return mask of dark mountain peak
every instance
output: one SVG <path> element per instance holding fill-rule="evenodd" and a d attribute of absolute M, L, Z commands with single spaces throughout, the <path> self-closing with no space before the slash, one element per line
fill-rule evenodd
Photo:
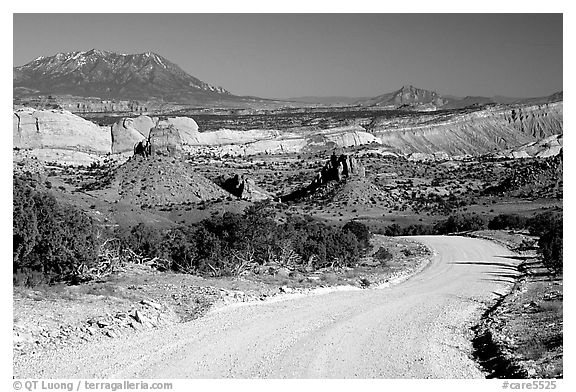
<path fill-rule="evenodd" d="M 397 92 L 409 93 L 418 94 L 428 94 L 433 96 L 437 96 L 438 94 L 434 91 L 417 88 L 412 85 L 403 85 Z"/>
<path fill-rule="evenodd" d="M 447 102 L 434 91 L 431 91 L 417 88 L 410 84 L 406 84 L 399 89 L 390 93 L 380 95 L 370 99 L 357 102 L 362 105 L 372 106 L 393 107 L 410 107 L 425 110 L 432 110 L 445 104 Z"/>

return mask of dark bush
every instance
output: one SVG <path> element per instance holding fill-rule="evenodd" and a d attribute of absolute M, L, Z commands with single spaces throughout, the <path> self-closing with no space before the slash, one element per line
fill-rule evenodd
<path fill-rule="evenodd" d="M 488 229 L 494 230 L 517 229 L 522 229 L 526 227 L 527 219 L 518 215 L 514 214 L 500 214 L 491 219 L 488 225 Z"/>
<path fill-rule="evenodd" d="M 402 230 L 402 235 L 408 235 L 412 236 L 421 235 L 428 235 L 433 234 L 433 229 L 432 227 L 428 225 L 418 224 L 412 224 Z"/>
<path fill-rule="evenodd" d="M 382 247 L 380 247 L 373 256 L 374 258 L 375 259 L 379 261 L 381 265 L 385 265 L 387 261 L 391 260 L 393 257 L 392 253 L 386 248 Z"/>
<path fill-rule="evenodd" d="M 217 275 L 236 275 L 249 265 L 272 263 L 282 265 L 289 263 L 309 264 L 314 268 L 349 265 L 355 264 L 367 247 L 359 242 L 355 230 L 366 240 L 366 231 L 357 224 L 345 230 L 332 227 L 308 217 L 289 217 L 286 223 L 280 224 L 273 220 L 274 213 L 268 203 L 256 203 L 241 214 L 227 212 L 222 215 L 208 218 L 194 226 L 160 229 L 141 224 L 117 233 L 124 246 L 145 257 L 157 257 L 168 260 L 172 269 L 181 272 L 193 272 Z"/>
<path fill-rule="evenodd" d="M 439 222 L 435 225 L 433 230 L 437 234 L 445 234 L 461 232 L 466 231 L 470 231 L 481 230 L 486 228 L 486 224 L 484 220 L 480 217 L 475 215 L 453 215 L 443 221 Z"/>
<path fill-rule="evenodd" d="M 534 217 L 528 219 L 526 225 L 531 235 L 540 236 L 546 232 L 557 226 L 562 224 L 562 213 L 554 212 L 550 211 L 535 215 Z"/>
<path fill-rule="evenodd" d="M 358 241 L 362 246 L 367 248 L 369 246 L 369 242 L 372 236 L 369 227 L 363 223 L 356 221 L 350 221 L 343 226 L 342 230 L 345 232 L 349 232 L 353 233 L 356 237 Z"/>
<path fill-rule="evenodd" d="M 50 193 L 34 190 L 23 179 L 15 178 L 13 184 L 13 271 L 16 284 L 25 283 L 23 276 L 34 276 L 34 283 L 38 283 L 38 276 L 43 276 L 46 282 L 58 281 L 71 279 L 78 275 L 80 266 L 91 266 L 97 262 L 97 250 L 96 229 L 92 219 L 72 205 L 61 205 Z M 33 284 L 29 278 L 27 284 Z"/>
<path fill-rule="evenodd" d="M 543 264 L 550 270 L 556 273 L 559 273 L 563 271 L 563 227 L 562 216 L 555 216 L 555 219 L 548 221 L 548 225 L 541 234 L 538 243 Z"/>
<path fill-rule="evenodd" d="M 401 227 L 397 224 L 393 224 L 388 226 L 387 226 L 385 230 L 384 231 L 384 235 L 389 236 L 398 236 L 403 235 L 403 231 Z"/>

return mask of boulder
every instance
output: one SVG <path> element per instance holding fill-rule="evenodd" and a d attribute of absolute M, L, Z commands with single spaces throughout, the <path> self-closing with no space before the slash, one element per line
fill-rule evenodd
<path fill-rule="evenodd" d="M 148 318 L 140 311 L 139 310 L 135 310 L 134 314 L 132 317 L 138 322 L 143 325 L 147 322 L 149 322 Z"/>
<path fill-rule="evenodd" d="M 257 186 L 253 180 L 241 174 L 237 174 L 220 183 L 222 187 L 236 197 L 247 200 L 256 201 L 270 199 L 272 196 L 268 192 Z"/>
<path fill-rule="evenodd" d="M 111 126 L 111 141 L 112 143 L 111 152 L 116 153 L 131 152 L 136 144 L 146 139 L 146 137 L 137 129 L 133 125 L 133 119 L 122 119 Z"/>
<path fill-rule="evenodd" d="M 290 270 L 284 267 L 281 267 L 276 271 L 275 276 L 279 278 L 288 278 L 290 273 Z"/>
<path fill-rule="evenodd" d="M 146 138 L 148 138 L 151 129 L 156 126 L 156 118 L 152 118 L 148 116 L 144 115 L 139 116 L 134 118 L 129 118 L 125 120 L 128 126 L 129 126 L 136 130 Z"/>
<path fill-rule="evenodd" d="M 187 117 L 176 117 L 172 118 L 169 118 L 158 121 L 158 126 L 171 126 L 175 127 L 178 131 L 180 135 L 181 140 L 183 145 L 190 145 L 198 143 L 198 138 L 199 134 L 198 127 L 197 123 L 191 118 Z"/>
<path fill-rule="evenodd" d="M 150 130 L 149 140 L 150 152 L 150 156 L 159 156 L 180 157 L 182 153 L 182 141 L 178 130 L 172 125 L 158 125 Z"/>

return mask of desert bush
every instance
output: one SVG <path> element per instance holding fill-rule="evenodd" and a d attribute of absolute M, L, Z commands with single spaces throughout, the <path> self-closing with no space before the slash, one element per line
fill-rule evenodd
<path fill-rule="evenodd" d="M 355 234 L 350 231 L 338 229 L 324 224 L 309 217 L 291 217 L 286 224 L 279 226 L 280 231 L 292 238 L 295 246 L 295 251 L 301 256 L 304 261 L 313 260 L 313 267 L 317 268 L 334 265 L 353 265 L 358 261 L 361 254 L 365 249 L 359 242 Z"/>
<path fill-rule="evenodd" d="M 540 255 L 541 255 L 543 264 L 551 271 L 555 273 L 559 273 L 563 271 L 563 224 L 561 215 L 557 216 L 553 218 L 555 219 L 547 220 L 547 226 L 543 230 L 540 226 L 541 233 L 538 242 Z"/>
<path fill-rule="evenodd" d="M 277 223 L 272 219 L 274 212 L 272 206 L 266 203 L 257 203 L 240 214 L 227 212 L 220 216 L 212 216 L 193 226 L 159 229 L 148 225 L 140 224 L 128 229 L 117 231 L 116 236 L 121 239 L 123 245 L 142 256 L 150 258 L 156 257 L 168 260 L 171 269 L 180 272 L 208 274 L 216 276 L 237 275 L 253 266 L 271 263 L 282 265 L 298 265 L 310 261 L 313 268 L 332 266 L 352 265 L 356 263 L 366 247 L 358 241 L 357 235 L 349 228 L 345 230 L 328 226 L 309 217 L 289 217 L 286 223 Z M 366 235 L 365 231 L 356 230 L 362 235 Z"/>
<path fill-rule="evenodd" d="M 527 219 L 518 215 L 514 214 L 500 214 L 491 219 L 488 225 L 488 229 L 494 230 L 515 229 L 522 229 L 526 227 Z"/>
<path fill-rule="evenodd" d="M 369 228 L 366 224 L 356 221 L 350 221 L 343 226 L 342 230 L 345 232 L 349 232 L 353 233 L 356 237 L 358 241 L 362 246 L 367 248 L 369 246 L 369 242 L 372 236 Z"/>
<path fill-rule="evenodd" d="M 380 262 L 381 265 L 385 265 L 387 261 L 391 260 L 393 257 L 392 253 L 386 248 L 385 247 L 381 247 L 374 253 L 373 257 Z"/>
<path fill-rule="evenodd" d="M 433 234 L 433 229 L 432 227 L 428 225 L 418 224 L 413 224 L 408 226 L 402 230 L 402 235 L 412 235 L 410 236 L 419 235 L 426 235 Z"/>
<path fill-rule="evenodd" d="M 409 257 L 414 255 L 414 252 L 410 249 L 402 249 L 401 252 L 405 257 Z"/>
<path fill-rule="evenodd" d="M 34 190 L 23 179 L 15 178 L 13 184 L 13 270 L 16 285 L 23 282 L 22 276 L 34 276 L 33 282 L 37 283 L 39 275 L 43 276 L 47 282 L 51 282 L 71 279 L 78 275 L 80 266 L 91 266 L 97 262 L 97 253 L 98 245 L 96 235 L 96 228 L 92 219 L 74 206 L 60 204 L 50 193 Z"/>
<path fill-rule="evenodd" d="M 467 231 L 483 230 L 486 226 L 486 222 L 480 217 L 475 215 L 452 215 L 445 220 L 439 222 L 434 226 L 433 231 L 437 234 L 446 234 Z"/>
<path fill-rule="evenodd" d="M 403 235 L 403 229 L 397 224 L 393 224 L 386 227 L 383 234 L 387 236 L 398 236 Z"/>
<path fill-rule="evenodd" d="M 556 227 L 562 223 L 562 213 L 549 211 L 535 215 L 527 220 L 526 226 L 528 230 L 531 235 L 540 236 L 546 232 Z"/>

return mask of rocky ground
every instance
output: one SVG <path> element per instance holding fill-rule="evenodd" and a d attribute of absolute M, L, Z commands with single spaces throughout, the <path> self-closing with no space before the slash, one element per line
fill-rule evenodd
<path fill-rule="evenodd" d="M 346 286 L 369 288 L 387 286 L 400 281 L 424 266 L 431 255 L 429 250 L 422 245 L 404 239 L 376 236 L 373 240 L 374 249 L 364 258 L 358 267 L 346 269 L 323 269 L 311 272 L 273 268 L 266 272 L 264 267 L 257 272 L 234 278 L 205 278 L 191 275 L 159 272 L 145 265 L 130 264 L 124 266 L 120 272 L 102 279 L 79 285 L 71 286 L 66 285 L 42 286 L 32 288 L 14 287 L 13 333 L 14 355 L 24 356 L 95 341 L 117 338 L 192 320 L 202 316 L 210 309 L 236 303 L 246 303 L 266 300 L 279 295 L 308 292 Z M 372 256 L 383 245 L 391 252 L 392 258 L 383 265 Z"/>
<path fill-rule="evenodd" d="M 522 261 L 518 268 L 521 274 L 508 295 L 502 297 L 495 306 L 485 313 L 482 323 L 475 328 L 476 336 L 474 342 L 477 358 L 492 378 L 563 378 L 563 275 L 551 275 L 537 259 L 534 250 L 528 249 L 526 245 L 535 239 L 523 233 L 495 231 L 484 231 L 472 234 L 474 237 L 490 239 L 521 253 Z"/>

